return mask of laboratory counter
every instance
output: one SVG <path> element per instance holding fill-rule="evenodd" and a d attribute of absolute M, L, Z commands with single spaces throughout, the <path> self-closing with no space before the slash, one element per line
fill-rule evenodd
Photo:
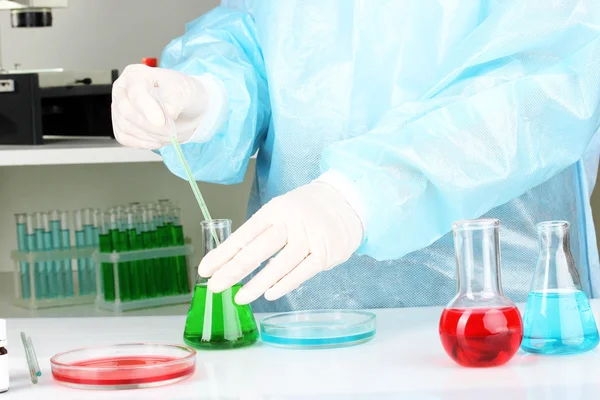
<path fill-rule="evenodd" d="M 153 316 L 86 318 L 40 318 L 8 319 L 8 345 L 11 381 L 11 391 L 0 395 L 0 400 L 27 399 L 204 399 L 208 400 L 243 399 L 251 400 L 402 399 L 460 399 L 563 400 L 600 399 L 600 349 L 574 356 L 538 356 L 519 352 L 509 363 L 501 367 L 482 369 L 470 369 L 456 366 L 445 353 L 438 338 L 438 323 L 442 307 L 377 310 L 377 335 L 372 341 L 353 347 L 323 350 L 292 350 L 270 347 L 261 342 L 243 349 L 220 351 L 198 351 L 197 368 L 193 377 L 173 385 L 156 388 L 109 392 L 77 390 L 61 386 L 52 380 L 49 358 L 56 353 L 85 346 L 130 342 L 182 343 L 185 316 Z M 31 385 L 19 334 L 20 330 L 32 337 L 43 374 L 37 385 Z M 597 319 L 600 308 L 600 299 L 591 302 Z"/>

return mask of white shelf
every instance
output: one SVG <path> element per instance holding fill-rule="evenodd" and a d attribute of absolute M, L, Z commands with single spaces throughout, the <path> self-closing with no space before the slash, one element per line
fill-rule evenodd
<path fill-rule="evenodd" d="M 120 145 L 117 141 L 107 138 L 85 138 L 75 137 L 73 138 L 45 138 L 46 144 L 38 146 L 10 145 L 0 145 L 0 166 L 54 165 L 93 164 L 116 163 L 149 162 L 160 162 L 162 157 L 150 151 L 128 148 Z"/>

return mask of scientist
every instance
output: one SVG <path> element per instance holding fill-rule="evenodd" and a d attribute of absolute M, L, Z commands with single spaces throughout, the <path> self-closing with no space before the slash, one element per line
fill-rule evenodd
<path fill-rule="evenodd" d="M 247 0 L 226 2 L 188 25 L 184 35 L 172 41 L 161 56 L 161 69 L 135 65 L 127 67 L 114 86 L 112 111 L 116 138 L 126 146 L 158 150 L 172 173 L 185 177 L 165 130 L 165 118 L 152 94 L 156 87 L 161 91 L 169 116 L 175 120 L 179 140 L 197 180 L 225 184 L 241 183 L 251 156 L 258 151 L 255 178 L 249 206 L 250 219 L 217 249 L 203 259 L 198 272 L 210 278 L 209 288 L 218 293 L 246 277 L 251 277 L 235 297 L 238 303 L 253 302 L 255 311 L 282 311 L 291 309 L 396 307 L 444 304 L 456 293 L 455 264 L 451 231 L 452 221 L 487 216 L 501 219 L 502 261 L 505 292 L 516 301 L 525 300 L 538 252 L 535 222 L 559 219 L 572 222 L 571 246 L 585 290 L 592 296 L 600 295 L 600 268 L 589 199 L 596 179 L 600 146 L 600 2 L 594 0 L 412 0 L 402 1 L 386 0 Z"/>

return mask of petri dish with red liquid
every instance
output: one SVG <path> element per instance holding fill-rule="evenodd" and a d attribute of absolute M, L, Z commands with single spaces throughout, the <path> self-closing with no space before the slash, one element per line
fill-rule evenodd
<path fill-rule="evenodd" d="M 183 380 L 194 374 L 196 363 L 196 351 L 186 346 L 148 343 L 133 343 L 83 348 L 57 354 L 50 359 L 53 378 L 59 383 L 66 386 L 82 389 L 116 390 L 155 387 L 175 383 Z"/>
<path fill-rule="evenodd" d="M 492 367 L 506 364 L 517 352 L 523 339 L 523 327 L 521 315 L 514 303 L 503 294 L 501 283 L 499 236 L 499 221 L 495 219 L 478 219 L 480 220 L 458 221 L 453 225 L 457 265 L 458 292 L 442 312 L 439 325 L 440 340 L 445 351 L 457 364 L 467 367 Z"/>

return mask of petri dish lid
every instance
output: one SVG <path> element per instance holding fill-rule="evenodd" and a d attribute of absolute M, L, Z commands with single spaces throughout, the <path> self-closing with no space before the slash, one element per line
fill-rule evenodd
<path fill-rule="evenodd" d="M 273 346 L 289 348 L 333 348 L 350 346 L 363 343 L 373 338 L 376 332 L 376 314 L 364 311 L 340 310 L 316 310 L 314 311 L 304 311 L 281 313 L 263 318 L 260 322 L 261 338 L 263 342 Z"/>
<path fill-rule="evenodd" d="M 142 388 L 161 386 L 181 381 L 195 373 L 196 351 L 186 346 L 148 343 L 133 343 L 83 348 L 57 354 L 50 359 L 53 378 L 58 382 L 66 386 L 82 389 L 93 389 L 110 390 Z"/>

